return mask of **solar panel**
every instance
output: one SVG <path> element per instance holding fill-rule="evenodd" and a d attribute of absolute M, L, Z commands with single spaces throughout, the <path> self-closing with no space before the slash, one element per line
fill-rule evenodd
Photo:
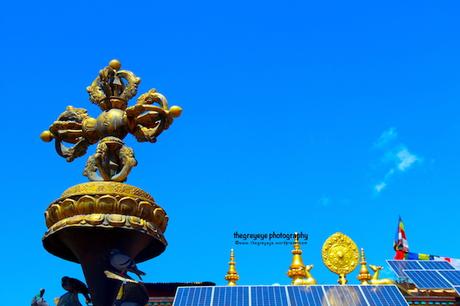
<path fill-rule="evenodd" d="M 433 270 L 405 270 L 404 273 L 410 278 L 417 288 L 422 289 L 441 289 L 452 288 L 452 285 L 443 278 L 437 271 Z"/>
<path fill-rule="evenodd" d="M 445 270 L 437 272 L 440 274 L 448 281 L 454 286 L 460 286 L 460 270 Z"/>
<path fill-rule="evenodd" d="M 297 306 L 304 305 L 306 306 L 327 305 L 326 299 L 323 290 L 321 286 L 288 286 L 287 288 L 290 302 L 291 306 Z"/>
<path fill-rule="evenodd" d="M 370 306 L 380 306 L 384 305 L 393 306 L 397 306 L 408 305 L 408 304 L 399 290 L 395 285 L 386 285 L 374 286 L 368 285 L 370 286 L 362 286 L 360 287 Z"/>
<path fill-rule="evenodd" d="M 423 268 L 419 263 L 419 261 L 415 260 L 387 260 L 387 262 L 390 267 L 394 272 L 396 274 L 400 277 L 404 277 L 402 278 L 408 277 L 404 274 L 403 270 L 416 270 L 423 269 Z"/>
<path fill-rule="evenodd" d="M 359 289 L 359 286 L 323 286 L 329 305 L 345 305 L 362 306 L 366 306 L 368 305 L 365 300 L 364 297 Z"/>
<path fill-rule="evenodd" d="M 223 306 L 232 305 L 249 306 L 249 287 L 245 286 L 236 286 L 234 287 L 215 287 L 212 302 L 212 306 Z"/>
<path fill-rule="evenodd" d="M 176 294 L 173 306 L 284 306 L 334 306 L 338 305 L 357 306 L 397 306 L 408 305 L 396 286 L 392 285 L 373 286 L 371 285 L 366 286 L 350 285 L 345 286 L 333 285 L 316 285 L 312 286 L 236 286 L 230 287 L 226 286 L 204 287 L 179 287 Z"/>
<path fill-rule="evenodd" d="M 174 306 L 188 306 L 192 305 L 197 306 L 211 306 L 211 299 L 212 287 L 181 287 L 183 288 L 178 288 L 174 302 Z"/>
<path fill-rule="evenodd" d="M 250 288 L 251 292 L 251 306 L 288 306 L 288 304 L 285 286 L 254 286 Z"/>
<path fill-rule="evenodd" d="M 426 261 L 419 261 L 419 263 L 422 267 L 424 269 L 443 270 L 453 270 L 455 269 L 449 262 L 445 261 L 440 261 L 428 260 Z"/>

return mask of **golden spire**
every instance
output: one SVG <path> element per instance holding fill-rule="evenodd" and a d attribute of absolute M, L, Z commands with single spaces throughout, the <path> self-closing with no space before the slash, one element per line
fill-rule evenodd
<path fill-rule="evenodd" d="M 235 282 L 239 280 L 239 276 L 236 270 L 236 266 L 235 268 L 236 263 L 234 259 L 234 251 L 232 248 L 230 252 L 230 257 L 229 268 L 227 273 L 225 276 L 225 280 L 229 281 L 228 282 L 227 286 L 234 286 L 238 285 Z"/>
<path fill-rule="evenodd" d="M 361 260 L 360 264 L 361 266 L 359 274 L 356 278 L 360 281 L 362 285 L 366 285 L 369 284 L 369 280 L 371 279 L 371 276 L 367 268 L 367 264 L 365 256 L 365 253 L 363 248 L 361 248 Z"/>
<path fill-rule="evenodd" d="M 303 263 L 302 254 L 302 250 L 300 249 L 300 245 L 298 237 L 298 233 L 296 232 L 294 236 L 294 248 L 291 252 L 293 255 L 292 262 L 287 273 L 287 274 L 292 280 L 292 284 L 295 285 L 301 284 L 301 282 L 306 276 L 305 264 Z"/>

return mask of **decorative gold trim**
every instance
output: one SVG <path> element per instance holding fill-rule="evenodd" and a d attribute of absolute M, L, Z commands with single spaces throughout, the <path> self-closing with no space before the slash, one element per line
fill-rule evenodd
<path fill-rule="evenodd" d="M 45 212 L 45 216 L 46 224 L 50 231 L 55 231 L 62 227 L 69 225 L 80 225 L 84 224 L 97 225 L 107 224 L 112 226 L 121 227 L 130 227 L 136 229 L 143 229 L 149 232 L 160 231 L 162 234 L 166 229 L 169 218 L 166 213 L 160 206 L 156 204 L 151 196 L 137 187 L 119 183 L 111 182 L 90 182 L 74 186 L 66 190 L 60 198 L 51 204 Z"/>
<path fill-rule="evenodd" d="M 91 194 L 94 195 L 98 194 L 103 195 L 108 194 L 112 194 L 137 197 L 147 201 L 154 202 L 154 199 L 151 195 L 139 188 L 134 186 L 122 183 L 114 182 L 88 182 L 73 186 L 64 191 L 60 199 L 67 198 L 75 196 Z"/>
<path fill-rule="evenodd" d="M 52 225 L 45 234 L 44 237 L 45 238 L 64 228 L 73 227 L 109 227 L 126 228 L 136 230 L 140 230 L 145 232 L 161 241 L 162 243 L 166 244 L 166 241 L 163 236 L 163 231 L 157 227 L 154 223 L 146 221 L 143 219 L 133 216 L 129 216 L 118 214 L 103 214 L 95 213 L 93 214 L 72 216 L 72 217 L 65 218 Z"/>

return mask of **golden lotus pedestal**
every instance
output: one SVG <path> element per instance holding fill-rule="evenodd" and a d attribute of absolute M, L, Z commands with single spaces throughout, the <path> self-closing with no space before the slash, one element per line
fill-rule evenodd
<path fill-rule="evenodd" d="M 45 213 L 46 223 L 48 229 L 43 238 L 43 244 L 46 250 L 52 254 L 61 258 L 81 264 L 95 306 L 112 306 L 118 290 L 120 283 L 105 276 L 104 270 L 113 270 L 109 262 L 109 254 L 112 249 L 116 249 L 129 256 L 137 262 L 141 262 L 158 256 L 165 250 L 167 243 L 163 235 L 167 225 L 168 218 L 164 210 L 156 204 L 154 200 L 149 194 L 138 188 L 130 185 L 114 182 L 89 182 L 74 186 L 66 190 L 59 199 L 53 202 L 47 209 Z"/>

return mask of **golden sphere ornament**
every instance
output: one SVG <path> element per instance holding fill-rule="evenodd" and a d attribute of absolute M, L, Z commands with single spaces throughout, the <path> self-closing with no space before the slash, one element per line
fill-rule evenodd
<path fill-rule="evenodd" d="M 49 142 L 53 139 L 53 135 L 52 134 L 49 130 L 45 130 L 47 131 L 44 131 L 40 134 L 40 138 L 45 142 Z"/>
<path fill-rule="evenodd" d="M 175 118 L 179 117 L 180 116 L 182 112 L 182 108 L 178 106 L 171 106 L 169 110 L 170 115 Z"/>
<path fill-rule="evenodd" d="M 121 63 L 120 61 L 116 59 L 112 59 L 109 63 L 109 66 L 115 70 L 119 70 L 121 67 Z"/>

